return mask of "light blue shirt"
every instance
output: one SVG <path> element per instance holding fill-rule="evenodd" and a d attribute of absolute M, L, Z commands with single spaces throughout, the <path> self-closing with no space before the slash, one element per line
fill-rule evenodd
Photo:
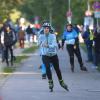
<path fill-rule="evenodd" d="M 57 50 L 58 46 L 57 44 L 56 35 L 54 34 L 49 33 L 48 35 L 42 34 L 39 36 L 38 40 L 39 46 L 40 44 L 40 49 L 41 55 L 53 56 L 57 54 Z M 48 47 L 43 46 L 46 44 L 48 44 Z"/>

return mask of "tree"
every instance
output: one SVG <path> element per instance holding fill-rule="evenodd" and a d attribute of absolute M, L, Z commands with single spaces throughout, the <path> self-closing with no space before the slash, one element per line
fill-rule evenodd
<path fill-rule="evenodd" d="M 5 17 L 3 18 L 7 18 L 9 14 L 14 10 L 12 9 L 16 9 L 16 11 L 20 11 L 22 14 L 22 16 L 26 17 L 29 21 L 34 22 L 34 20 L 33 20 L 35 16 L 39 16 L 41 20 L 41 22 L 44 20 L 50 20 L 52 24 L 57 30 L 57 31 L 62 32 L 64 27 L 64 24 L 67 23 L 66 12 L 67 10 L 68 12 L 68 0 L 0 0 L 1 4 L 0 5 L 0 16 Z M 83 22 L 84 14 L 87 9 L 87 0 L 71 0 L 71 8 L 73 15 L 72 19 L 72 23 L 77 23 L 82 24 Z M 92 5 L 94 1 L 95 0 L 89 0 L 89 1 L 91 5 L 92 7 Z"/>

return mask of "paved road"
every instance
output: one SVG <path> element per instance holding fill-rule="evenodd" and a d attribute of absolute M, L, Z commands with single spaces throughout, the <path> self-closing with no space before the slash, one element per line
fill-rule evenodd
<path fill-rule="evenodd" d="M 88 63 L 85 63 L 88 69 L 88 72 L 84 72 L 80 71 L 79 66 L 79 65 L 76 58 L 75 59 L 75 73 L 72 73 L 70 69 L 70 66 L 67 52 L 64 50 L 65 51 L 60 50 L 58 53 L 60 62 L 60 67 L 62 72 L 63 78 L 64 79 L 66 84 L 68 84 L 69 88 L 70 91 L 68 92 L 61 88 L 59 84 L 55 73 L 53 69 L 52 70 L 54 82 L 54 92 L 50 93 L 48 88 L 48 84 L 47 80 L 42 80 L 41 76 L 41 72 L 38 68 L 41 62 L 41 58 L 39 56 L 38 51 L 35 53 L 28 59 L 22 62 L 19 68 L 13 74 L 8 77 L 5 83 L 1 89 L 0 92 L 1 96 L 0 94 L 1 99 L 0 100 L 100 100 L 100 73 L 99 73 L 94 69 L 91 68 L 92 64 Z M 86 60 L 86 56 L 84 52 L 82 51 L 83 62 L 84 61 Z"/>

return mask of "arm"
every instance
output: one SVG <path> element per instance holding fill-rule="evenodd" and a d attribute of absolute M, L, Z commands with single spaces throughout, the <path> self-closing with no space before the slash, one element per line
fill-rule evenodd
<path fill-rule="evenodd" d="M 41 35 L 43 34 L 39 35 L 38 42 L 38 46 L 42 47 L 46 47 L 47 49 L 48 45 L 46 40 L 45 42 L 45 39 L 43 35 Z"/>
<path fill-rule="evenodd" d="M 62 49 L 63 49 L 66 38 L 66 35 L 64 31 L 62 38 L 62 42 L 61 45 Z"/>
<path fill-rule="evenodd" d="M 38 46 L 41 46 L 42 43 L 41 38 L 43 36 L 39 35 L 38 40 Z"/>

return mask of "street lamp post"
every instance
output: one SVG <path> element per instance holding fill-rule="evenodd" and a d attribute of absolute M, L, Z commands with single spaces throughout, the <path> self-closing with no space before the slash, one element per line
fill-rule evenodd
<path fill-rule="evenodd" d="M 72 19 L 72 14 L 70 4 L 71 6 L 71 0 L 68 0 L 68 10 L 66 14 L 68 23 L 71 23 Z"/>
<path fill-rule="evenodd" d="M 90 9 L 90 5 L 89 0 L 87 0 L 87 10 L 85 12 L 84 23 L 85 29 L 87 25 L 88 27 L 89 25 L 89 28 L 93 29 L 93 24 L 94 22 L 92 17 L 92 13 Z"/>
<path fill-rule="evenodd" d="M 70 0 L 68 1 L 69 3 L 69 11 L 71 9 L 70 6 Z"/>

